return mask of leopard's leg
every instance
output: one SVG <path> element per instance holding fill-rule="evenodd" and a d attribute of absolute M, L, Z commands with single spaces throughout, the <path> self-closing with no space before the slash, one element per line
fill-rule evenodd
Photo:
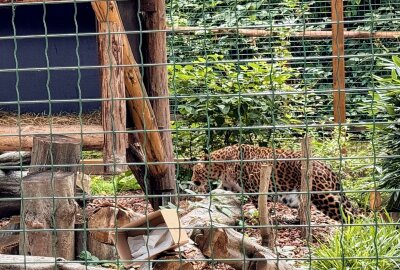
<path fill-rule="evenodd" d="M 322 193 L 320 194 L 311 194 L 312 201 L 318 210 L 322 211 L 325 214 L 334 220 L 347 222 L 348 218 L 352 219 L 354 215 L 354 211 L 352 206 L 350 202 L 346 196 L 341 194 Z"/>

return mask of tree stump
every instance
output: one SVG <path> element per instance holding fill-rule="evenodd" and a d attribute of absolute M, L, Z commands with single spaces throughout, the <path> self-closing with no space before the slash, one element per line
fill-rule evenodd
<path fill-rule="evenodd" d="M 74 174 L 65 172 L 44 172 L 31 174 L 23 178 L 21 189 L 23 197 L 28 197 L 33 199 L 24 199 L 21 214 L 20 253 L 26 255 L 60 257 L 70 260 L 74 260 L 74 232 L 75 216 L 77 208 L 73 198 L 74 194 Z M 63 228 L 63 232 L 58 230 Z M 26 230 L 35 230 L 33 231 L 24 231 Z"/>
<path fill-rule="evenodd" d="M 29 173 L 39 172 L 51 170 L 51 168 L 49 165 L 55 165 L 56 169 L 53 171 L 76 172 L 79 170 L 79 166 L 75 166 L 80 163 L 80 152 L 81 148 L 80 141 L 70 137 L 62 135 L 35 135 L 33 138 L 32 154 L 31 159 L 31 165 L 48 165 L 42 167 L 33 167 L 29 169 Z M 56 166 L 58 165 L 75 165 L 73 166 Z"/>

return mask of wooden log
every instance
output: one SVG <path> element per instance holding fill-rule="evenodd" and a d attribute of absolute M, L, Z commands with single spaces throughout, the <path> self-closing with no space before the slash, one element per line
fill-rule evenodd
<path fill-rule="evenodd" d="M 142 148 L 145 153 L 145 159 L 149 162 L 160 162 L 165 161 L 165 151 L 154 114 L 146 92 L 138 66 L 135 60 L 126 34 L 122 34 L 123 48 L 123 64 L 128 66 L 124 70 L 126 93 L 127 97 L 133 98 L 127 101 L 129 115 L 138 133 L 138 137 Z M 116 23 L 123 33 L 124 27 L 115 1 L 93 1 L 91 3 L 98 22 L 112 22 Z M 151 174 L 155 176 L 160 176 L 164 175 L 167 169 L 165 164 L 148 164 L 148 169 Z"/>
<path fill-rule="evenodd" d="M 127 170 L 126 161 L 127 135 L 126 130 L 126 106 L 125 95 L 124 72 L 122 66 L 123 43 L 121 34 L 112 34 L 109 32 L 121 32 L 119 25 L 114 22 L 101 22 L 99 25 L 99 32 L 107 35 L 99 35 L 99 59 L 101 65 L 107 67 L 101 69 L 101 95 L 103 99 L 102 104 L 102 117 L 103 129 L 108 132 L 104 134 L 103 160 L 105 164 L 112 163 L 113 165 L 109 166 L 105 166 L 105 172 L 111 172 L 120 173 Z"/>
<path fill-rule="evenodd" d="M 66 262 L 59 258 L 51 257 L 34 256 L 14 255 L 4 255 L 0 254 L 0 270 L 52 270 L 56 269 L 61 270 L 107 270 L 111 269 L 98 266 L 88 266 L 76 263 Z"/>
<path fill-rule="evenodd" d="M 25 243 L 20 246 L 20 254 L 43 256 L 52 256 L 61 257 L 70 260 L 74 260 L 74 228 L 76 209 L 77 209 L 75 201 L 70 197 L 74 197 L 74 185 L 75 177 L 73 173 L 63 172 L 42 172 L 28 175 L 22 179 L 22 193 L 24 197 L 29 198 L 24 200 L 24 207 L 21 216 L 21 230 L 28 230 L 35 229 L 35 231 L 23 231 L 20 235 L 20 243 Z M 55 234 L 53 230 L 62 229 Z M 40 230 L 42 229 L 52 229 L 50 230 Z M 59 197 L 54 200 L 53 197 Z"/>
<path fill-rule="evenodd" d="M 33 138 L 33 142 L 31 162 L 31 166 L 44 165 L 48 165 L 41 167 L 31 167 L 28 172 L 31 173 L 51 170 L 54 166 L 54 171 L 75 172 L 79 171 L 79 166 L 75 166 L 80 163 L 80 142 L 73 138 L 62 135 L 35 135 Z M 73 165 L 71 166 L 56 166 L 58 165 Z"/>
<path fill-rule="evenodd" d="M 0 238 L 0 254 L 5 254 L 18 255 L 19 253 L 19 235 L 15 234 L 13 235 L 11 235 L 3 237 Z"/>
<path fill-rule="evenodd" d="M 14 151 L 10 152 L 7 152 L 0 155 L 0 166 L 16 166 L 25 165 L 30 163 L 31 155 L 31 153 L 26 151 Z"/>
<path fill-rule="evenodd" d="M 151 100 L 151 104 L 156 118 L 159 129 L 170 129 L 170 110 L 167 71 L 167 64 L 166 27 L 166 13 L 165 0 L 159 0 L 157 1 L 141 1 L 142 16 L 144 24 L 144 30 L 149 31 L 143 35 L 143 48 L 144 63 L 150 65 L 144 69 L 144 83 L 149 96 L 159 98 Z M 152 186 L 156 189 L 154 193 L 160 194 L 164 193 L 175 193 L 176 188 L 175 177 L 175 165 L 172 163 L 174 158 L 171 132 L 167 131 L 162 131 L 161 136 L 165 151 L 165 161 L 172 162 L 166 165 L 168 170 L 165 175 L 154 179 L 157 183 Z M 163 198 L 158 198 L 153 201 L 153 208 L 158 209 L 159 206 L 163 205 Z"/>
<path fill-rule="evenodd" d="M 216 28 L 206 29 L 206 30 L 216 35 L 234 35 L 238 34 L 242 36 L 249 37 L 268 37 L 276 35 L 277 37 L 279 33 L 277 30 L 253 29 L 243 28 L 238 29 L 234 28 L 233 29 L 221 27 L 214 27 Z M 400 31 L 379 31 L 375 32 L 365 31 L 344 31 L 344 37 L 348 39 L 398 39 L 400 36 Z M 328 30 L 321 30 L 317 31 L 310 31 L 292 32 L 288 35 L 293 38 L 321 39 L 332 38 L 332 31 Z M 172 32 L 176 34 L 204 34 L 205 28 L 203 27 L 179 26 L 167 29 L 168 33 Z"/>
<path fill-rule="evenodd" d="M 346 106 L 345 83 L 345 60 L 344 56 L 345 52 L 344 47 L 344 22 L 343 0 L 331 0 L 332 29 L 332 53 L 333 57 L 332 68 L 333 89 L 336 90 L 333 94 L 333 103 L 334 121 L 337 123 L 346 123 Z"/>
<path fill-rule="evenodd" d="M 50 135 L 50 130 L 49 126 L 22 126 L 20 131 L 18 127 L 0 126 L 0 151 L 15 151 L 17 150 L 30 151 L 33 143 L 32 135 Z M 57 125 L 52 125 L 51 133 L 54 135 L 65 135 L 77 139 L 83 146 L 83 150 L 91 150 L 102 149 L 103 145 L 103 130 L 101 126 L 91 125 L 86 125 L 82 126 L 78 125 L 65 126 Z"/>
<path fill-rule="evenodd" d="M 269 210 L 267 202 L 268 202 L 268 195 L 266 194 L 269 190 L 270 182 L 272 167 L 271 165 L 261 165 L 260 180 L 260 193 L 258 201 L 259 217 L 260 227 L 261 225 L 260 231 L 262 239 L 262 245 L 267 247 L 273 250 L 275 248 L 276 234 L 275 230 L 271 227 L 272 223 L 269 217 Z"/>
<path fill-rule="evenodd" d="M 311 157 L 311 143 L 310 145 L 311 140 L 309 137 L 305 137 L 301 143 L 302 157 L 307 159 L 301 161 L 301 181 L 300 192 L 304 192 L 304 194 L 300 194 L 300 198 L 298 211 L 300 223 L 302 225 L 310 225 L 311 221 L 311 196 L 310 191 L 312 191 L 313 180 L 312 177 L 312 162 L 308 160 Z M 302 237 L 306 239 L 307 241 L 311 241 L 312 232 L 311 227 L 305 226 L 301 227 L 301 231 Z"/>
<path fill-rule="evenodd" d="M 7 217 L 14 215 L 18 215 L 20 211 L 20 206 L 21 202 L 20 195 L 20 178 L 14 177 L 8 175 L 4 175 L 6 176 L 0 177 L 0 218 Z"/>
<path fill-rule="evenodd" d="M 194 266 L 190 262 L 184 261 L 180 261 L 180 259 L 178 255 L 170 255 L 168 256 L 162 256 L 157 258 L 157 260 L 165 260 L 165 262 L 155 262 L 152 269 L 155 270 L 178 270 L 176 269 L 183 270 L 195 270 Z"/>
<path fill-rule="evenodd" d="M 241 203 L 234 193 L 227 191 L 217 189 L 212 191 L 212 202 L 208 197 L 197 204 L 208 206 L 195 208 L 180 218 L 181 222 L 184 227 L 188 227 L 187 231 L 190 238 L 194 241 L 205 256 L 211 258 L 216 262 L 222 261 L 236 269 L 263 269 L 267 270 L 284 269 L 291 269 L 293 268 L 281 260 L 277 265 L 277 259 L 275 254 L 267 248 L 260 245 L 231 228 L 229 228 L 225 225 L 234 225 L 241 214 Z M 259 258 L 259 260 L 250 263 L 249 258 Z M 232 194 L 232 196 L 217 196 L 223 194 Z"/>

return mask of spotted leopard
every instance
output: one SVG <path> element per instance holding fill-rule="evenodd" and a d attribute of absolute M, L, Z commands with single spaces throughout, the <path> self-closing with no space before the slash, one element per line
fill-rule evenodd
<path fill-rule="evenodd" d="M 300 190 L 301 174 L 301 153 L 297 152 L 279 149 L 275 149 L 275 154 L 271 148 L 243 144 L 239 145 L 228 146 L 213 152 L 202 160 L 211 162 L 199 162 L 193 166 L 192 182 L 197 185 L 199 190 L 206 191 L 209 179 L 217 179 L 221 180 L 221 186 L 226 190 L 237 192 L 255 193 L 259 192 L 260 174 L 261 164 L 266 164 L 272 161 L 259 161 L 265 159 L 275 159 L 277 160 L 273 167 L 274 181 L 276 188 L 275 190 L 271 184 L 270 192 L 276 191 L 281 192 L 291 192 Z M 313 191 L 319 191 L 324 193 L 315 193 L 311 195 L 312 203 L 325 214 L 338 221 L 342 220 L 342 213 L 353 216 L 358 213 L 344 194 L 334 193 L 329 193 L 329 191 L 340 191 L 340 179 L 326 164 L 320 161 L 312 161 L 312 177 L 313 181 L 312 188 Z M 280 199 L 291 206 L 298 206 L 298 195 L 288 193 L 288 195 Z"/>

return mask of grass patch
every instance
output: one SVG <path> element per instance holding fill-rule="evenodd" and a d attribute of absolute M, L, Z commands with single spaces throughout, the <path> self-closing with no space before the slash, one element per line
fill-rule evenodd
<path fill-rule="evenodd" d="M 93 176 L 91 180 L 91 193 L 94 195 L 114 195 L 117 193 L 125 191 L 131 191 L 140 190 L 141 188 L 131 171 L 126 172 L 116 176 L 106 179 L 102 176 Z"/>
<path fill-rule="evenodd" d="M 313 257 L 312 265 L 313 269 L 325 270 L 332 269 L 363 269 L 368 270 L 373 269 L 388 270 L 399 269 L 400 265 L 400 239 L 398 230 L 395 225 L 387 225 L 380 217 L 376 225 L 367 226 L 362 224 L 375 224 L 374 218 L 367 219 L 359 219 L 352 224 L 357 226 L 344 227 L 343 234 L 340 228 L 335 234 L 333 238 L 326 244 L 322 244 L 318 247 L 313 248 Z M 364 257 L 358 259 L 345 258 L 347 257 Z M 371 257 L 367 259 L 365 257 Z"/>

